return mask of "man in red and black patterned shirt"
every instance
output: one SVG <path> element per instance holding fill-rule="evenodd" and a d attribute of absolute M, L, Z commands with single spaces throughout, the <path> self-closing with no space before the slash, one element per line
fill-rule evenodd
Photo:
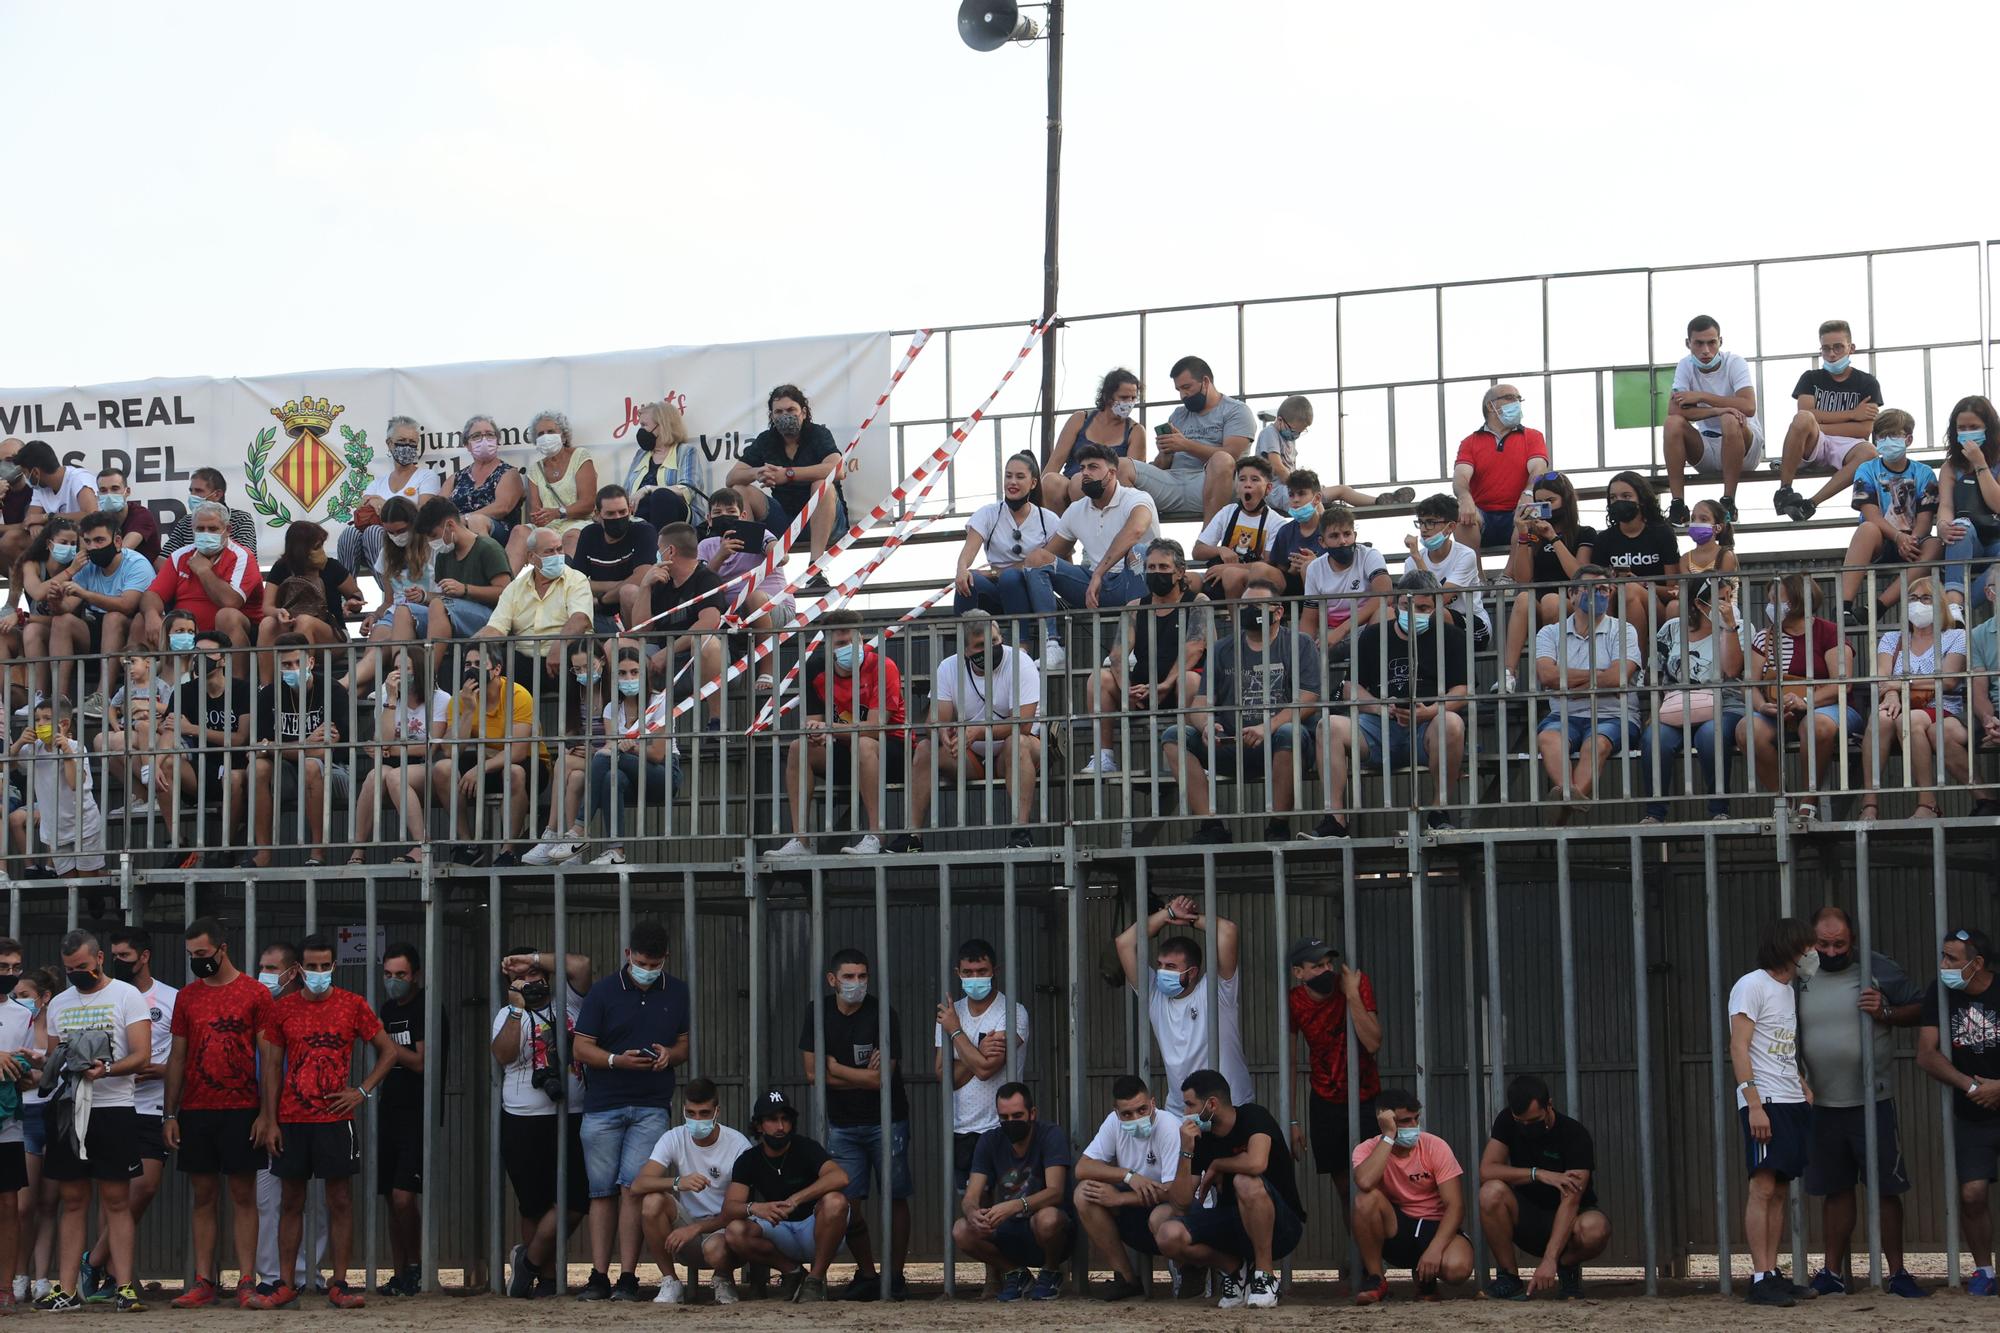
<path fill-rule="evenodd" d="M 189 1175 L 193 1199 L 192 1239 L 197 1281 L 172 1304 L 178 1309 L 217 1304 L 220 1181 L 226 1175 L 232 1201 L 234 1241 L 240 1279 L 236 1294 L 238 1306 L 251 1306 L 258 1231 L 255 1178 L 266 1162 L 262 1145 L 268 1128 L 260 1114 L 256 1056 L 257 1038 L 270 1019 L 273 1003 L 266 986 L 232 966 L 220 921 L 208 916 L 189 924 L 184 935 L 191 981 L 177 998 L 171 1023 L 172 1046 L 164 1083 L 163 1141 L 176 1153 L 180 1171 Z"/>
<path fill-rule="evenodd" d="M 1351 1012 L 1358 1045 L 1360 1120 L 1364 1135 L 1375 1122 L 1375 1099 L 1381 1089 L 1377 1061 L 1382 1032 L 1371 984 L 1365 974 L 1342 963 L 1340 952 L 1319 938 L 1309 937 L 1296 942 L 1287 956 L 1295 983 L 1288 995 L 1291 1030 L 1307 1050 L 1309 1079 L 1296 1080 L 1301 1090 L 1300 1117 L 1290 1120 L 1290 1136 L 1295 1159 L 1303 1161 L 1309 1129 L 1312 1160 L 1320 1173 L 1333 1176 L 1347 1212 L 1351 1235 L 1351 1196 L 1348 1189 L 1350 1155 L 1347 1024 Z"/>
<path fill-rule="evenodd" d="M 333 1277 L 327 1299 L 337 1308 L 361 1307 L 365 1299 L 346 1285 L 352 1238 L 352 1180 L 360 1165 L 359 1140 L 353 1124 L 354 1112 L 389 1075 L 397 1048 L 361 995 L 333 985 L 335 950 L 330 938 L 314 934 L 300 944 L 302 989 L 278 999 L 261 1036 L 263 1099 L 272 1172 L 282 1185 L 278 1253 L 287 1256 L 298 1253 L 309 1179 L 324 1180 Z M 354 1042 L 369 1042 L 376 1051 L 376 1063 L 358 1087 L 350 1086 Z M 267 1299 L 271 1309 L 295 1302 L 297 1290 L 282 1277 Z"/>

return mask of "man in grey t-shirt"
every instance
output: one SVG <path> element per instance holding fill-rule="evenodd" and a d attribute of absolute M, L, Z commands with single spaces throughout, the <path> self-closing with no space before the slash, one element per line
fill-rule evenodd
<path fill-rule="evenodd" d="M 1874 1022 L 1872 1085 L 1877 1108 L 1877 1156 L 1881 1195 L 1881 1231 L 1892 1293 L 1917 1298 L 1924 1294 L 1903 1267 L 1902 1196 L 1909 1188 L 1891 1091 L 1895 1044 L 1892 1028 L 1916 1025 L 1924 993 L 1894 961 L 1876 952 L 1861 958 L 1854 950 L 1854 929 L 1846 910 L 1828 905 L 1813 918 L 1820 967 L 1811 980 L 1795 983 L 1800 1051 L 1813 1099 L 1808 1163 L 1804 1177 L 1806 1193 L 1822 1197 L 1826 1267 L 1812 1279 L 1812 1288 L 1823 1295 L 1857 1290 L 1849 1263 L 1860 1191 L 1867 1172 L 1865 1111 L 1871 1079 L 1864 1067 L 1862 1023 Z"/>
<path fill-rule="evenodd" d="M 1155 500 L 1162 521 L 1186 521 L 1211 519 L 1232 497 L 1236 462 L 1246 453 L 1258 429 L 1254 415 L 1243 401 L 1225 397 L 1216 386 L 1210 366 L 1199 357 L 1187 356 L 1172 367 L 1173 388 L 1183 404 L 1170 414 L 1167 431 L 1156 438 L 1153 449 L 1160 463 L 1122 461 L 1121 482 L 1141 488 Z"/>

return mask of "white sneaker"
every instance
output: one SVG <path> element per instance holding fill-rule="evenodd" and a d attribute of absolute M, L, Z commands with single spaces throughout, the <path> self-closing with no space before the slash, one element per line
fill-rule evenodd
<path fill-rule="evenodd" d="M 1049 639 L 1045 644 L 1040 660 L 1040 665 L 1045 672 L 1054 673 L 1063 671 L 1067 663 L 1066 653 L 1061 642 Z"/>
<path fill-rule="evenodd" d="M 684 1283 L 673 1275 L 667 1275 L 662 1278 L 659 1290 L 653 1303 L 667 1305 L 677 1305 L 684 1303 Z"/>
<path fill-rule="evenodd" d="M 54 1282 L 50 1279 L 37 1279 L 34 1284 L 32 1296 L 34 1300 L 39 1300 L 48 1295 L 52 1289 Z"/>
<path fill-rule="evenodd" d="M 1248 1285 L 1246 1304 L 1252 1308 L 1275 1308 L 1278 1303 L 1278 1280 L 1276 1276 L 1264 1270 L 1255 1270 Z"/>
<path fill-rule="evenodd" d="M 621 865 L 626 863 L 626 856 L 621 848 L 613 848 L 590 860 L 591 865 Z"/>
<path fill-rule="evenodd" d="M 31 717 L 35 707 L 43 702 L 43 695 L 35 694 L 23 705 L 15 710 L 14 716 L 23 719 Z"/>
<path fill-rule="evenodd" d="M 795 837 L 790 839 L 779 848 L 766 854 L 772 858 L 785 858 L 812 855 L 812 848 L 802 839 Z"/>
<path fill-rule="evenodd" d="M 1101 749 L 1084 767 L 1081 771 L 1083 775 L 1102 774 L 1115 774 L 1121 770 L 1116 755 L 1109 749 Z"/>
<path fill-rule="evenodd" d="M 575 842 L 543 841 L 523 855 L 523 863 L 533 865 L 568 864 L 581 859 L 581 847 Z"/>
<path fill-rule="evenodd" d="M 717 1275 L 711 1278 L 711 1291 L 715 1305 L 732 1305 L 740 1302 L 740 1297 L 734 1282 L 730 1279 Z"/>
<path fill-rule="evenodd" d="M 523 864 L 544 865 L 549 863 L 552 851 L 558 840 L 558 834 L 552 827 L 542 831 L 537 844 L 522 856 Z"/>
<path fill-rule="evenodd" d="M 30 1300 L 30 1279 L 25 1275 L 17 1275 L 14 1280 L 12 1290 L 15 1301 L 21 1303 Z"/>
<path fill-rule="evenodd" d="M 858 856 L 870 856 L 880 854 L 882 850 L 879 838 L 873 833 L 863 835 L 857 842 L 840 848 L 842 854 Z"/>

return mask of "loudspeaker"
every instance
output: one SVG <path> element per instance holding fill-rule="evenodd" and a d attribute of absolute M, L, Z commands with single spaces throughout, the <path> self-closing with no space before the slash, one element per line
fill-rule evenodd
<path fill-rule="evenodd" d="M 993 51 L 1011 41 L 1026 41 L 1034 39 L 1040 32 L 1034 20 L 1022 14 L 1014 0 L 963 0 L 958 10 L 958 24 L 961 37 L 969 47 L 977 51 Z"/>

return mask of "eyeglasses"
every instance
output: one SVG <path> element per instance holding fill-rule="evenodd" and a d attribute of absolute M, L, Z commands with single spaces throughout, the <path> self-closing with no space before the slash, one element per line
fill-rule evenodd
<path fill-rule="evenodd" d="M 496 433 L 480 433 L 466 437 L 468 443 L 487 442 L 497 442 L 498 438 Z"/>
<path fill-rule="evenodd" d="M 1430 532 L 1443 530 L 1453 525 L 1453 520 L 1438 518 L 1426 518 L 1417 520 L 1414 526 L 1418 532 Z"/>

